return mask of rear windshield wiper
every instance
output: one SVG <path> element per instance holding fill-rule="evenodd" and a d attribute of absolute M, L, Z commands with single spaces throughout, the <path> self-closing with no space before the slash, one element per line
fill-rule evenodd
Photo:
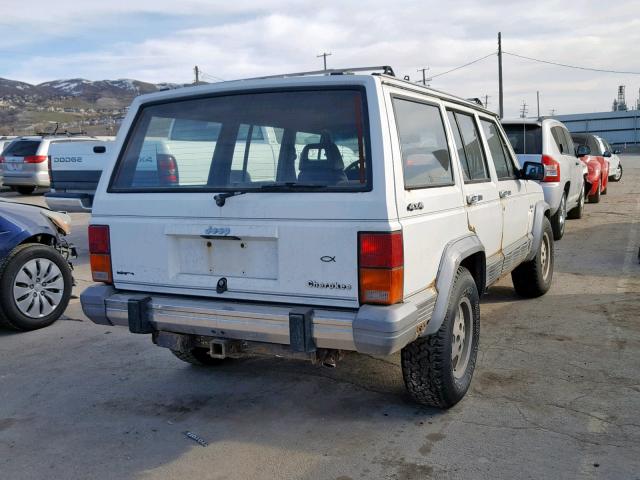
<path fill-rule="evenodd" d="M 214 199 L 218 207 L 222 207 L 226 204 L 226 199 L 235 196 L 247 193 L 246 191 L 229 191 L 231 192 L 226 192 L 214 195 Z"/>
<path fill-rule="evenodd" d="M 315 189 L 327 188 L 327 185 L 321 184 L 303 183 L 295 182 L 278 182 L 262 185 L 256 190 L 251 189 L 240 191 L 231 191 L 217 194 L 213 197 L 218 207 L 224 206 L 227 198 L 247 193 L 253 191 L 277 191 Z"/>

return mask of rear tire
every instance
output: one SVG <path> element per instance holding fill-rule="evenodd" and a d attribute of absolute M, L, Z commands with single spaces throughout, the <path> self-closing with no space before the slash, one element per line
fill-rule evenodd
<path fill-rule="evenodd" d="M 567 218 L 572 219 L 578 219 L 582 218 L 584 210 L 585 198 L 585 186 L 584 181 L 579 196 L 578 205 L 568 212 Z"/>
<path fill-rule="evenodd" d="M 19 186 L 17 187 L 16 188 L 17 192 L 23 195 L 28 195 L 32 194 L 35 190 L 35 187 L 31 186 Z"/>
<path fill-rule="evenodd" d="M 519 295 L 529 298 L 534 298 L 544 295 L 550 288 L 553 276 L 554 260 L 554 247 L 552 227 L 549 221 L 545 216 L 543 223 L 542 241 L 534 259 L 523 263 L 516 268 L 511 274 L 514 288 Z"/>
<path fill-rule="evenodd" d="M 560 240 L 563 236 L 565 231 L 566 217 L 567 216 L 566 205 L 567 195 L 565 191 L 562 196 L 560 204 L 558 209 L 555 214 L 551 218 L 551 224 L 553 232 L 553 236 L 554 240 Z"/>
<path fill-rule="evenodd" d="M 479 295 L 475 281 L 467 269 L 460 267 L 455 278 L 445 318 L 440 328 L 435 334 L 419 338 L 403 348 L 401 352 L 401 363 L 404 382 L 409 395 L 415 402 L 425 405 L 442 408 L 450 408 L 463 398 L 469 388 L 476 362 L 479 339 L 480 321 Z"/>
<path fill-rule="evenodd" d="M 34 330 L 48 326 L 55 322 L 66 309 L 71 295 L 73 280 L 69 264 L 54 248 L 39 244 L 24 244 L 16 247 L 0 264 L 0 324 L 22 331 Z"/>
<path fill-rule="evenodd" d="M 602 181 L 601 178 L 598 182 L 597 189 L 595 194 L 591 196 L 589 196 L 589 203 L 599 203 L 600 201 L 601 193 Z"/>
<path fill-rule="evenodd" d="M 195 348 L 187 352 L 185 352 L 174 350 L 170 350 L 174 355 L 181 360 L 187 363 L 198 366 L 213 366 L 221 364 L 224 360 L 220 359 L 213 358 L 208 354 L 208 350 L 205 348 Z"/>

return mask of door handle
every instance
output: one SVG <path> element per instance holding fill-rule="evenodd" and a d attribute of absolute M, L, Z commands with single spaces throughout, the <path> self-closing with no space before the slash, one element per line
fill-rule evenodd
<path fill-rule="evenodd" d="M 499 194 L 500 198 L 504 198 L 509 196 L 513 193 L 509 190 L 503 190 L 499 192 Z"/>
<path fill-rule="evenodd" d="M 470 194 L 472 195 L 467 195 L 466 200 L 468 205 L 471 205 L 476 203 L 482 200 L 483 199 L 483 195 L 479 194 Z"/>

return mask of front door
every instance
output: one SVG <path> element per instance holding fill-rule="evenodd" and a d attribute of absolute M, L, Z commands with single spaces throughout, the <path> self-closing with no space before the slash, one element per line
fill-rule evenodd
<path fill-rule="evenodd" d="M 516 174 L 517 168 L 507 146 L 505 138 L 495 120 L 487 118 L 480 119 L 486 143 L 486 147 L 490 154 L 495 168 L 498 186 L 498 192 L 502 208 L 503 222 L 502 247 L 505 258 L 503 271 L 509 271 L 523 259 L 528 253 L 529 240 L 527 236 L 530 218 L 533 213 L 530 207 L 526 188 L 525 181 L 518 179 Z"/>

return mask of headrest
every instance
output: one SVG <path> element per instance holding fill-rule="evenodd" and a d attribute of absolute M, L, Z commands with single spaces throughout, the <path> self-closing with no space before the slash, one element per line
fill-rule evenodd
<path fill-rule="evenodd" d="M 317 169 L 344 170 L 344 165 L 342 157 L 336 143 L 327 142 L 329 143 L 321 143 L 307 144 L 303 149 L 300 155 L 300 160 L 299 167 L 300 171 L 312 169 Z"/>

